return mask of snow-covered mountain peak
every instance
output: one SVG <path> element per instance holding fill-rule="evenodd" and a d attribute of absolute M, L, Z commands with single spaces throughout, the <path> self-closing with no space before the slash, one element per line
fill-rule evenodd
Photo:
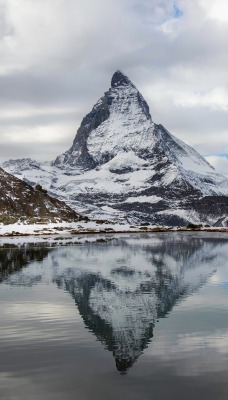
<path fill-rule="evenodd" d="M 56 196 L 81 213 L 96 219 L 98 218 L 114 220 L 125 218 L 132 222 L 139 221 L 171 225 L 184 225 L 188 222 L 198 223 L 203 222 L 211 224 L 225 224 L 227 220 L 228 194 L 228 179 L 218 174 L 210 164 L 198 153 L 192 148 L 168 132 L 162 125 L 154 123 L 151 117 L 148 105 L 139 91 L 126 75 L 120 71 L 116 71 L 111 80 L 111 86 L 97 102 L 92 109 L 83 119 L 70 149 L 56 158 L 52 165 L 37 163 L 30 159 L 12 160 L 2 166 L 7 170 L 33 185 L 39 183 L 49 190 L 49 193 Z"/>
<path fill-rule="evenodd" d="M 87 147 L 89 153 L 97 164 L 102 164 L 110 160 L 121 152 L 125 152 L 134 151 L 137 155 L 142 151 L 146 151 L 153 143 L 154 139 L 153 134 L 153 130 L 154 126 L 151 120 L 142 108 L 142 105 L 139 101 L 137 89 L 129 90 L 129 87 L 125 86 L 120 88 L 112 90 L 112 103 L 109 110 L 110 114 L 109 118 L 91 132 L 87 140 Z M 121 101 L 119 97 L 121 93 Z"/>
<path fill-rule="evenodd" d="M 135 87 L 128 77 L 122 72 L 122 71 L 118 70 L 113 74 L 111 81 L 111 87 L 113 88 L 121 86 L 130 86 Z"/>
<path fill-rule="evenodd" d="M 80 167 L 84 170 L 92 169 L 109 161 L 120 152 L 128 152 L 133 150 L 137 155 L 142 149 L 143 153 L 153 143 L 153 133 L 154 125 L 152 121 L 148 105 L 139 91 L 126 75 L 119 71 L 115 71 L 111 81 L 111 87 L 98 101 L 94 106 L 90 113 L 85 116 L 77 133 L 72 146 L 69 150 L 60 156 L 54 161 L 54 165 L 61 166 Z"/>

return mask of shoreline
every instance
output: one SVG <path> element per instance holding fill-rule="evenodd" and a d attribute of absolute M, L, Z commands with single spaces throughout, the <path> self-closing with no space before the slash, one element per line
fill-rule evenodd
<path fill-rule="evenodd" d="M 66 235 L 69 237 L 76 235 L 83 235 L 114 234 L 147 233 L 163 233 L 167 232 L 171 233 L 182 232 L 195 232 L 224 233 L 228 233 L 228 227 L 194 227 L 196 228 L 179 227 L 146 226 L 133 226 L 128 224 L 124 225 L 118 224 L 103 224 L 103 226 L 95 223 L 89 223 L 90 226 L 82 226 L 82 224 L 60 223 L 61 224 L 35 225 L 4 225 L 0 226 L 0 238 L 15 237 L 28 237 L 33 236 L 37 237 L 44 236 L 57 236 Z"/>

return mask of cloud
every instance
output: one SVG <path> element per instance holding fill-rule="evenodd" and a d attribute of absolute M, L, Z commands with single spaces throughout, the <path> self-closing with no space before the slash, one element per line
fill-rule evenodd
<path fill-rule="evenodd" d="M 214 166 L 217 171 L 224 175 L 228 177 L 228 153 L 227 156 L 216 156 L 210 155 L 212 156 L 207 156 L 206 158 L 210 164 Z"/>
<path fill-rule="evenodd" d="M 213 0 L 201 0 L 200 3 L 205 10 L 207 17 L 211 19 L 222 21 L 228 21 L 228 4 L 226 0 L 217 0 L 216 2 Z"/>
<path fill-rule="evenodd" d="M 111 75 L 117 69 L 122 69 L 136 85 L 146 98 L 150 106 L 152 115 L 155 121 L 163 124 L 173 133 L 193 146 L 203 154 L 221 153 L 227 145 L 227 124 L 228 102 L 227 69 L 228 65 L 227 38 L 228 34 L 227 13 L 227 2 L 222 0 L 197 0 L 193 2 L 189 0 L 95 0 L 45 0 L 37 0 L 33 3 L 29 0 L 0 0 L 0 50 L 1 54 L 0 77 L 0 131 L 1 143 L 0 160 L 15 157 L 23 157 L 28 154 L 33 158 L 38 154 L 40 159 L 48 155 L 45 149 L 49 148 L 51 159 L 54 150 L 61 153 L 73 140 L 77 126 L 85 114 L 89 112 L 95 102 L 110 86 Z M 35 150 L 32 138 L 42 130 L 39 140 Z M 18 144 L 18 149 L 11 147 L 12 143 Z M 47 137 L 51 146 L 47 148 Z M 58 136 L 52 133 L 58 131 Z"/>

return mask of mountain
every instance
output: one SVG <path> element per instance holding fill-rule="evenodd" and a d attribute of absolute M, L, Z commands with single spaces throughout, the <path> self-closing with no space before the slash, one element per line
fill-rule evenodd
<path fill-rule="evenodd" d="M 54 198 L 48 195 L 41 185 L 38 185 L 34 188 L 29 185 L 25 182 L 6 172 L 0 167 L 0 222 L 7 223 L 14 223 L 18 221 L 30 223 L 41 222 L 45 223 L 49 222 L 68 221 L 76 221 L 81 218 L 77 213 L 68 207 L 65 203 Z"/>
<path fill-rule="evenodd" d="M 211 165 L 199 154 L 195 150 L 172 135 L 161 125 L 153 122 L 147 103 L 133 83 L 121 71 L 115 71 L 111 81 L 111 87 L 97 102 L 90 113 L 84 117 L 70 149 L 56 158 L 52 164 L 40 164 L 29 159 L 17 160 L 11 160 L 3 164 L 5 169 L 33 184 L 40 182 L 52 194 L 64 200 L 72 207 L 80 212 L 95 218 L 102 218 L 118 220 L 127 220 L 132 223 L 145 222 L 167 225 L 185 225 L 190 222 L 227 225 L 228 195 L 228 179 L 217 173 Z"/>

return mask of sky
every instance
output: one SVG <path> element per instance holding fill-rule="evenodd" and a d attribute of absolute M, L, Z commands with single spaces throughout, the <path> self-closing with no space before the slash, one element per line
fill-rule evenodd
<path fill-rule="evenodd" d="M 97 100 L 109 89 L 112 74 L 118 69 L 122 70 L 138 88 L 148 103 L 154 122 L 161 123 L 173 134 L 193 147 L 202 154 L 215 166 L 218 171 L 228 176 L 228 0 L 58 0 L 0 0 L 0 151 L 0 162 L 10 159 L 29 157 L 38 161 L 52 160 L 70 147 L 82 119 L 91 109 Z"/>

